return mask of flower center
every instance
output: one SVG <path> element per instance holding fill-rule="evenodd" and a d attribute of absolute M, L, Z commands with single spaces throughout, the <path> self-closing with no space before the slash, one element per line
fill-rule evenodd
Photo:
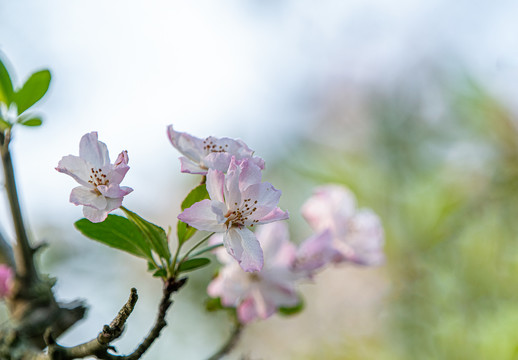
<path fill-rule="evenodd" d="M 252 273 L 248 273 L 249 280 L 252 282 L 260 282 L 261 278 L 258 273 L 253 272 Z"/>
<path fill-rule="evenodd" d="M 258 209 L 254 206 L 257 204 L 257 200 L 253 201 L 249 198 L 250 199 L 245 199 L 243 203 L 238 207 L 234 210 L 229 210 L 225 216 L 227 220 L 224 222 L 228 229 L 232 226 L 236 226 L 239 227 L 244 225 L 245 221 L 249 220 L 250 216 Z M 258 223 L 258 220 L 252 220 L 252 224 L 250 226 L 254 227 L 254 223 Z M 234 205 L 236 206 L 239 204 L 235 203 Z"/>
<path fill-rule="evenodd" d="M 213 153 L 220 153 L 227 152 L 228 144 L 222 145 L 216 145 L 210 136 L 203 141 L 204 146 L 203 149 L 208 153 L 206 154 Z"/>
<path fill-rule="evenodd" d="M 91 180 L 87 181 L 95 187 L 95 191 L 98 192 L 97 187 L 103 185 L 107 185 L 109 184 L 109 180 L 108 180 L 106 175 L 102 173 L 102 169 L 97 169 L 91 168 L 91 172 L 90 179 Z"/>

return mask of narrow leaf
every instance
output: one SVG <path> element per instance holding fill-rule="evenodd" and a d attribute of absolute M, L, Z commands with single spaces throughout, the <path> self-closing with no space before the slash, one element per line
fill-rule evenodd
<path fill-rule="evenodd" d="M 181 205 L 182 211 L 190 207 L 195 203 L 205 199 L 209 199 L 209 195 L 206 188 L 206 184 L 201 184 L 190 191 L 189 193 L 183 201 Z M 181 221 L 178 221 L 177 228 L 177 235 L 179 243 L 182 244 L 189 239 L 198 231 L 194 228 Z"/>
<path fill-rule="evenodd" d="M 290 307 L 280 307 L 279 310 L 279 314 L 286 316 L 291 316 L 296 314 L 300 312 L 304 309 L 304 303 L 301 298 L 300 301 L 297 305 Z"/>
<path fill-rule="evenodd" d="M 25 126 L 36 127 L 41 125 L 42 123 L 42 119 L 39 117 L 32 117 L 24 119 L 23 119 L 19 121 L 20 124 Z"/>
<path fill-rule="evenodd" d="M 11 128 L 12 124 L 11 124 L 0 117 L 0 131 L 3 131 L 9 128 Z"/>
<path fill-rule="evenodd" d="M 169 265 L 171 259 L 171 255 L 169 249 L 167 235 L 164 229 L 144 219 L 137 214 L 125 208 L 121 207 L 121 208 L 125 213 L 129 220 L 131 220 L 141 231 L 144 235 L 152 249 L 162 258 L 166 260 Z"/>
<path fill-rule="evenodd" d="M 219 297 L 215 298 L 209 298 L 205 303 L 205 307 L 208 312 L 212 312 L 224 309 L 224 308 Z"/>
<path fill-rule="evenodd" d="M 13 94 L 13 87 L 11 79 L 9 73 L 0 58 L 0 102 L 2 102 L 8 105 L 10 104 Z"/>
<path fill-rule="evenodd" d="M 195 203 L 196 203 L 205 199 L 209 199 L 209 195 L 207 191 L 206 186 L 205 184 L 201 184 L 190 191 L 190 192 L 183 201 L 181 205 L 181 207 L 182 211 L 190 207 Z"/>
<path fill-rule="evenodd" d="M 165 269 L 161 268 L 159 269 L 158 270 L 154 272 L 152 276 L 155 277 L 166 277 L 167 275 L 167 273 Z"/>
<path fill-rule="evenodd" d="M 194 228 L 183 222 L 179 220 L 177 226 L 177 235 L 179 243 L 182 244 L 192 237 L 196 232 L 198 230 Z"/>
<path fill-rule="evenodd" d="M 127 219 L 121 216 L 110 214 L 105 221 L 98 223 L 93 223 L 86 219 L 79 220 L 75 223 L 75 227 L 84 235 L 89 238 L 114 248 L 125 251 L 131 254 L 148 260 L 152 259 L 151 254 L 151 250 L 144 238 L 142 233 L 137 226 Z"/>
<path fill-rule="evenodd" d="M 13 99 L 17 106 L 19 115 L 26 110 L 33 105 L 43 97 L 49 88 L 51 77 L 49 70 L 42 70 L 31 75 L 25 83 L 22 88 L 15 92 Z"/>
<path fill-rule="evenodd" d="M 191 271 L 205 266 L 209 264 L 211 261 L 207 258 L 194 258 L 196 259 L 191 259 L 184 262 L 179 265 L 178 271 L 181 272 Z"/>

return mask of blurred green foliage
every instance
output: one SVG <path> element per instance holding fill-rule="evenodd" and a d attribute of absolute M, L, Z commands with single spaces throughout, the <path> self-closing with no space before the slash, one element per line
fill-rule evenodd
<path fill-rule="evenodd" d="M 518 121 L 504 104 L 469 78 L 458 81 L 433 81 L 433 88 L 412 86 L 389 93 L 370 92 L 362 97 L 362 111 L 342 117 L 334 112 L 334 118 L 325 120 L 309 140 L 304 140 L 286 155 L 283 166 L 292 169 L 283 179 L 298 188 L 327 183 L 340 183 L 349 187 L 357 194 L 360 205 L 374 209 L 382 219 L 386 233 L 387 262 L 383 269 L 387 274 L 390 290 L 385 300 L 383 327 L 379 336 L 353 339 L 345 345 L 319 346 L 318 358 L 335 359 L 518 359 Z M 363 128 L 359 141 L 348 136 L 348 132 L 326 131 L 339 125 L 347 130 L 359 126 Z"/>
<path fill-rule="evenodd" d="M 51 79 L 51 75 L 49 70 L 41 70 L 34 73 L 29 77 L 21 87 L 17 88 L 13 87 L 12 77 L 0 56 L 0 130 L 4 131 L 11 128 L 16 123 L 26 126 L 35 127 L 42 125 L 42 118 L 31 113 L 24 113 L 36 103 L 45 95 L 49 88 Z"/>

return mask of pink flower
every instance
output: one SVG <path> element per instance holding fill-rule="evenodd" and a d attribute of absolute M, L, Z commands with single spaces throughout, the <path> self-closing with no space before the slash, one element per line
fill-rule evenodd
<path fill-rule="evenodd" d="M 218 251 L 218 259 L 225 264 L 217 276 L 208 286 L 208 294 L 213 297 L 220 297 L 223 305 L 229 307 L 236 307 L 238 316 L 241 323 L 248 323 L 257 318 L 265 319 L 272 315 L 281 307 L 291 307 L 297 305 L 300 300 L 296 292 L 296 281 L 301 277 L 293 269 L 296 253 L 296 247 L 289 241 L 286 223 L 276 222 L 258 228 L 256 235 L 264 249 L 264 267 L 260 272 L 246 273 L 224 252 Z"/>
<path fill-rule="evenodd" d="M 380 265 L 384 260 L 383 248 L 384 238 L 383 229 L 379 218 L 372 210 L 363 209 L 357 210 L 355 197 L 348 189 L 335 185 L 328 185 L 317 188 L 313 196 L 306 201 L 302 208 L 302 213 L 304 217 L 316 232 L 330 231 L 333 238 L 332 246 L 337 251 L 332 261 L 337 262 L 346 261 L 364 265 Z"/>
<path fill-rule="evenodd" d="M 0 298 L 4 298 L 8 296 L 10 293 L 12 288 L 12 284 L 14 276 L 14 271 L 8 266 L 4 264 L 0 264 Z"/>
<path fill-rule="evenodd" d="M 86 218 L 93 222 L 101 222 L 105 220 L 109 212 L 120 207 L 124 196 L 130 193 L 133 189 L 123 186 L 119 186 L 129 168 L 127 150 L 120 153 L 114 164 L 110 163 L 109 155 L 106 144 L 98 141 L 97 132 L 92 132 L 83 136 L 80 142 L 79 157 L 72 155 L 66 156 L 61 159 L 56 170 L 69 175 L 75 179 L 81 186 L 74 188 L 71 193 L 70 197 L 70 201 L 76 205 L 83 205 L 83 213 Z"/>
<path fill-rule="evenodd" d="M 217 170 L 210 169 L 207 174 L 207 188 L 210 198 L 196 203 L 178 216 L 180 220 L 197 229 L 219 233 L 224 233 L 223 241 L 228 253 L 234 257 L 245 271 L 257 271 L 261 269 L 263 264 L 263 253 L 256 236 L 246 227 L 287 219 L 289 214 L 276 207 L 282 192 L 276 189 L 269 183 L 261 181 L 261 170 L 250 158 L 239 161 L 232 157 L 227 174 Z"/>
<path fill-rule="evenodd" d="M 295 261 L 293 266 L 294 271 L 305 274 L 307 277 L 311 277 L 315 272 L 328 264 L 335 259 L 338 254 L 336 249 L 334 248 L 332 235 L 330 229 L 325 230 L 315 234 L 306 240 L 298 247 Z"/>
<path fill-rule="evenodd" d="M 264 170 L 264 160 L 258 157 L 253 157 L 253 151 L 241 140 L 236 140 L 228 138 L 221 138 L 209 137 L 204 140 L 190 135 L 186 133 L 175 131 L 170 124 L 167 129 L 169 138 L 173 146 L 181 153 L 186 156 L 180 157 L 181 165 L 181 172 L 195 174 L 207 175 L 208 169 L 215 169 L 225 173 L 229 167 L 232 156 L 237 160 L 248 159 L 260 168 Z"/>

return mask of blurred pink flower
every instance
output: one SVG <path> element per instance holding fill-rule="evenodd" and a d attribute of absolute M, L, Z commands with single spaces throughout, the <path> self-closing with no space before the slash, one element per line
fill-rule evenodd
<path fill-rule="evenodd" d="M 217 277 L 208 285 L 208 294 L 213 297 L 220 297 L 223 305 L 229 307 L 236 307 L 238 316 L 241 323 L 248 323 L 257 318 L 265 319 L 272 315 L 281 307 L 291 307 L 297 305 L 300 300 L 296 292 L 296 281 L 300 279 L 300 275 L 292 270 L 296 255 L 296 246 L 289 241 L 287 226 L 282 222 L 276 222 L 259 227 L 255 233 L 264 250 L 264 266 L 260 272 L 248 273 L 244 272 L 230 256 L 220 248 L 217 252 L 218 258 L 224 265 Z"/>
<path fill-rule="evenodd" d="M 127 150 L 120 153 L 114 164 L 110 164 L 109 154 L 105 143 L 98 141 L 97 132 L 92 132 L 83 136 L 80 141 L 79 156 L 70 155 L 63 157 L 56 168 L 56 170 L 71 176 L 81 185 L 73 189 L 70 196 L 70 201 L 76 205 L 83 205 L 83 213 L 86 218 L 93 222 L 101 222 L 105 220 L 109 212 L 120 207 L 124 196 L 130 193 L 133 189 L 123 186 L 119 186 L 129 168 Z"/>
<path fill-rule="evenodd" d="M 3 298 L 9 295 L 12 287 L 12 283 L 14 275 L 14 271 L 8 266 L 4 264 L 0 264 L 0 298 Z"/>
<path fill-rule="evenodd" d="M 346 261 L 364 265 L 378 265 L 384 262 L 384 255 L 383 251 L 384 237 L 383 229 L 379 217 L 369 209 L 357 209 L 354 194 L 344 187 L 336 185 L 328 185 L 317 188 L 313 196 L 306 201 L 302 208 L 302 213 L 304 217 L 316 232 L 330 231 L 333 239 L 332 245 L 336 252 L 333 258 L 333 262 L 342 262 Z"/>
<path fill-rule="evenodd" d="M 209 137 L 204 140 L 190 135 L 186 133 L 174 131 L 172 124 L 167 129 L 169 138 L 173 146 L 181 153 L 186 156 L 180 157 L 181 165 L 181 172 L 195 174 L 207 175 L 208 169 L 214 169 L 225 173 L 228 169 L 233 156 L 237 160 L 248 159 L 260 168 L 264 170 L 264 160 L 258 157 L 253 157 L 253 151 L 241 140 L 236 140 L 228 138 L 221 138 Z"/>
<path fill-rule="evenodd" d="M 234 257 L 245 271 L 259 271 L 263 265 L 263 255 L 260 245 L 255 236 L 247 227 L 287 219 L 289 214 L 277 207 L 282 191 L 276 189 L 269 183 L 261 181 L 261 168 L 249 159 L 239 161 L 232 157 L 227 174 L 211 168 L 208 172 L 206 185 L 210 198 L 199 202 L 184 210 L 177 218 L 197 229 L 219 233 L 224 233 L 223 241 L 228 253 Z"/>
<path fill-rule="evenodd" d="M 327 229 L 313 235 L 302 243 L 297 249 L 296 258 L 293 267 L 295 272 L 303 273 L 307 276 L 310 277 L 318 270 L 330 263 L 338 255 L 336 250 L 333 245 L 333 238 L 330 230 Z"/>

